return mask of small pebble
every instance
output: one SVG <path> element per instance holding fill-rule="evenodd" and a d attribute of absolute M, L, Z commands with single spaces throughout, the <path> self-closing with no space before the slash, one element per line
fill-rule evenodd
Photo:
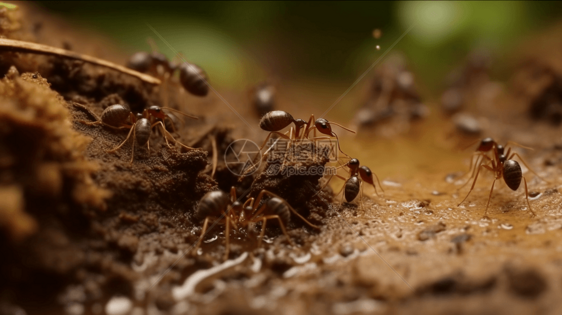
<path fill-rule="evenodd" d="M 126 314 L 131 310 L 133 305 L 130 299 L 129 299 L 125 297 L 114 297 L 110 299 L 106 305 L 105 310 L 106 314 L 111 315 L 122 315 Z"/>

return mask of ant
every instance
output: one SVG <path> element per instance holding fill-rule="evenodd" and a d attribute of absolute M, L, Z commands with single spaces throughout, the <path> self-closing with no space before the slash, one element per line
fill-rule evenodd
<path fill-rule="evenodd" d="M 138 52 L 132 55 L 127 63 L 127 67 L 142 73 L 149 73 L 154 74 L 161 78 L 166 82 L 170 79 L 177 70 L 179 73 L 179 80 L 182 87 L 193 95 L 202 97 L 207 95 L 209 90 L 208 79 L 207 75 L 203 69 L 196 65 L 186 62 L 179 64 L 171 61 L 163 54 L 158 52 L 155 43 L 149 39 L 149 44 L 152 48 L 153 53 L 142 52 Z"/>
<path fill-rule="evenodd" d="M 287 112 L 280 110 L 275 110 L 267 113 L 260 119 L 259 125 L 262 130 L 270 132 L 264 141 L 262 145 L 259 150 L 261 151 L 266 144 L 270 137 L 274 134 L 291 141 L 297 139 L 306 122 L 301 119 L 295 119 L 292 115 Z M 280 131 L 290 125 L 291 123 L 294 124 L 294 129 L 292 126 L 289 132 L 289 136 L 285 134 L 280 133 Z"/>
<path fill-rule="evenodd" d="M 226 193 L 221 191 L 213 191 L 209 192 L 203 196 L 195 213 L 195 218 L 200 221 L 204 219 L 202 231 L 194 251 L 196 253 L 200 246 L 207 229 L 210 218 L 215 217 L 219 217 L 218 222 L 225 224 L 226 247 L 224 257 L 225 261 L 228 258 L 230 245 L 230 228 L 231 224 L 237 231 L 240 226 L 247 226 L 251 223 L 262 222 L 261 230 L 258 243 L 259 248 L 264 237 L 267 221 L 273 219 L 277 219 L 283 233 L 286 237 L 290 245 L 294 246 L 287 232 L 285 227 L 289 224 L 291 212 L 300 218 L 307 224 L 316 229 L 320 229 L 319 227 L 310 223 L 288 204 L 288 202 L 281 197 L 269 191 L 263 190 L 259 193 L 256 199 L 250 198 L 243 203 L 237 200 L 236 191 L 235 187 L 231 187 L 230 196 Z M 271 197 L 261 205 L 264 196 Z"/>
<path fill-rule="evenodd" d="M 346 156 L 349 157 L 346 153 L 342 151 L 339 143 L 339 139 L 336 133 L 332 131 L 332 124 L 337 126 L 345 130 L 355 134 L 356 132 L 343 126 L 340 124 L 334 122 L 330 122 L 323 118 L 314 119 L 314 115 L 311 115 L 310 119 L 306 124 L 307 126 L 303 136 L 306 136 L 308 138 L 309 133 L 313 130 L 315 135 L 314 140 L 323 139 L 330 139 L 335 136 L 338 150 Z M 316 130 L 323 134 L 327 135 L 329 137 L 316 137 Z M 314 121 L 314 126 L 311 126 L 312 121 Z"/>
<path fill-rule="evenodd" d="M 517 146 L 526 149 L 533 150 L 532 148 L 524 146 L 515 142 L 508 141 L 505 146 L 499 145 L 492 137 L 482 138 L 471 159 L 468 173 L 472 174 L 469 178 L 459 189 L 462 189 L 470 180 L 474 175 L 477 169 L 477 165 L 481 163 L 484 156 L 489 158 L 488 153 L 493 153 L 496 149 L 502 155 L 506 147 L 513 146 Z M 533 173 L 542 180 L 548 182 L 537 174 L 525 161 L 518 153 L 514 153 L 514 156 L 517 156 L 526 167 Z M 476 163 L 474 163 L 474 156 L 477 156 Z M 509 147 L 508 150 L 512 150 Z M 474 143 L 470 145 L 471 147 Z"/>
<path fill-rule="evenodd" d="M 476 173 L 470 190 L 467 195 L 458 205 L 459 206 L 466 200 L 474 188 L 478 176 L 481 169 L 484 168 L 494 173 L 495 178 L 492 184 L 488 200 L 485 211 L 484 218 L 487 218 L 487 212 L 496 180 L 503 179 L 506 184 L 512 191 L 517 191 L 523 179 L 527 203 L 532 214 L 532 217 L 536 215 L 531 206 L 529 201 L 529 197 L 526 179 L 523 176 L 521 167 L 517 161 L 512 159 L 517 156 L 527 168 L 543 181 L 546 181 L 533 171 L 517 152 L 512 153 L 509 146 L 505 152 L 505 148 L 509 145 L 516 145 L 525 148 L 525 147 L 513 142 L 508 142 L 506 146 L 499 145 L 491 138 L 484 138 L 481 142 L 474 154 L 478 156 L 477 163 L 475 167 Z M 493 155 L 491 158 L 486 154 L 492 150 Z M 485 159 L 490 164 L 483 164 Z"/>
<path fill-rule="evenodd" d="M 352 202 L 356 198 L 359 193 L 361 193 L 361 199 L 363 194 L 363 190 L 362 183 L 366 182 L 373 186 L 375 190 L 375 193 L 379 196 L 373 177 L 376 178 L 378 184 L 384 195 L 384 190 L 381 185 L 377 175 L 372 172 L 367 166 L 361 166 L 359 160 L 355 158 L 352 158 L 345 164 L 337 168 L 348 166 L 350 175 L 348 179 L 336 174 L 335 176 L 345 181 L 345 183 L 342 187 L 340 191 L 335 195 L 337 196 L 343 189 L 344 193 L 341 198 L 345 197 L 346 202 Z M 360 200 L 360 205 L 362 209 L 362 200 Z M 328 184 L 329 180 L 328 181 L 324 187 Z"/>
<path fill-rule="evenodd" d="M 119 145 L 113 149 L 106 152 L 115 152 L 125 144 L 132 134 L 133 138 L 132 155 L 130 163 L 134 161 L 134 147 L 135 141 L 142 146 L 146 143 L 150 154 L 149 138 L 153 127 L 158 126 L 159 130 L 164 137 L 167 146 L 171 148 L 168 139 L 170 139 L 174 142 L 189 150 L 193 149 L 176 140 L 166 129 L 164 122 L 166 118 L 170 119 L 170 114 L 164 112 L 164 108 L 157 106 L 154 105 L 144 110 L 142 114 L 138 113 L 137 115 L 133 114 L 128 108 L 123 105 L 119 104 L 112 105 L 106 108 L 102 113 L 101 119 L 89 111 L 85 106 L 78 104 L 73 104 L 89 112 L 92 116 L 96 117 L 96 121 L 91 122 L 82 120 L 78 121 L 87 125 L 104 125 L 116 129 L 130 129 L 126 139 Z M 165 108 L 175 113 L 196 119 L 198 118 L 170 108 Z M 158 119 L 154 124 L 151 120 L 151 118 Z"/>
<path fill-rule="evenodd" d="M 302 140 L 308 137 L 309 132 L 313 130 L 318 131 L 329 136 L 336 137 L 339 151 L 346 155 L 341 149 L 339 145 L 339 140 L 336 134 L 332 131 L 330 122 L 323 118 L 314 119 L 314 115 L 311 115 L 307 123 L 301 119 L 295 119 L 290 113 L 280 110 L 276 110 L 269 112 L 262 117 L 259 124 L 261 129 L 270 132 L 259 149 L 260 152 L 265 146 L 270 137 L 274 134 L 289 141 L 286 152 L 289 152 L 290 145 L 296 140 Z M 292 122 L 295 126 L 285 133 L 280 133 L 280 131 L 290 125 Z M 348 131 L 355 133 L 355 131 L 346 128 L 339 124 L 332 122 L 332 124 L 336 125 Z M 253 166 L 244 173 L 241 178 L 253 170 L 256 164 L 257 163 L 253 163 Z M 332 139 L 329 137 L 316 137 L 312 140 L 323 139 Z M 264 156 L 273 148 L 273 144 L 264 154 Z M 310 128 L 312 121 L 315 121 L 315 126 Z M 304 131 L 301 133 L 304 127 Z"/>

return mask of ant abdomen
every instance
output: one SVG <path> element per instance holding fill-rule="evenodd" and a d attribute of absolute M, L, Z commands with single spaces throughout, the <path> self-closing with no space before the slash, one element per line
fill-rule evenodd
<path fill-rule="evenodd" d="M 281 130 L 289 125 L 295 121 L 292 115 L 284 111 L 279 110 L 275 110 L 267 113 L 261 118 L 259 125 L 262 130 L 268 131 L 272 132 Z"/>
<path fill-rule="evenodd" d="M 272 197 L 274 198 L 269 199 L 266 204 L 266 213 L 279 216 L 279 217 L 284 225 L 286 226 L 289 224 L 290 220 L 290 213 L 289 209 L 285 203 L 280 199 L 276 197 Z"/>
<path fill-rule="evenodd" d="M 346 181 L 344 191 L 344 195 L 347 202 L 351 202 L 352 201 L 356 198 L 360 191 L 360 181 L 358 177 L 356 176 L 352 176 Z"/>
<path fill-rule="evenodd" d="M 207 82 L 207 76 L 204 70 L 194 64 L 184 63 L 179 66 L 180 81 L 185 90 L 196 96 L 207 96 L 209 89 Z"/>
<path fill-rule="evenodd" d="M 108 107 L 102 112 L 101 120 L 103 123 L 113 127 L 119 127 L 123 125 L 126 121 L 130 114 L 130 110 L 124 106 L 119 104 L 115 104 Z"/>
<path fill-rule="evenodd" d="M 520 166 L 518 162 L 513 160 L 508 160 L 504 162 L 503 169 L 504 180 L 508 187 L 514 191 L 518 189 L 522 179 L 522 171 Z"/>
<path fill-rule="evenodd" d="M 230 202 L 230 198 L 228 194 L 221 191 L 210 191 L 203 196 L 201 200 L 195 213 L 195 218 L 200 221 L 204 219 L 209 216 L 220 216 L 221 212 L 227 208 Z"/>
<path fill-rule="evenodd" d="M 142 73 L 147 73 L 150 69 L 152 65 L 152 58 L 150 54 L 146 52 L 138 52 L 134 54 L 133 54 L 128 61 L 126 66 L 129 68 Z"/>
<path fill-rule="evenodd" d="M 150 121 L 146 118 L 141 118 L 136 122 L 135 135 L 136 140 L 139 145 L 143 145 L 147 143 L 150 137 L 151 129 L 151 125 Z"/>

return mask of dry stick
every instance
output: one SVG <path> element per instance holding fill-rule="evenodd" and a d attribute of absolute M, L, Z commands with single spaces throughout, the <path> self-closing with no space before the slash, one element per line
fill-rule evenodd
<path fill-rule="evenodd" d="M 157 85 L 161 84 L 160 80 L 149 75 L 141 73 L 105 60 L 82 54 L 58 48 L 45 45 L 28 42 L 8 39 L 0 39 L 0 51 L 9 51 L 18 52 L 39 54 L 56 56 L 78 60 L 104 67 L 135 77 L 147 83 Z"/>

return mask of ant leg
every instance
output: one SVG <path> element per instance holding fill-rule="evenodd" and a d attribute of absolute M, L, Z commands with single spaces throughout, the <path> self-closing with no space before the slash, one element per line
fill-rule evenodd
<path fill-rule="evenodd" d="M 258 205 L 263 197 L 263 195 L 267 195 L 271 197 L 275 197 L 278 198 L 284 202 L 288 207 L 291 212 L 292 212 L 310 226 L 317 229 L 321 229 L 318 226 L 314 225 L 309 222 L 302 216 L 285 200 L 281 197 L 271 192 L 264 190 L 262 190 L 256 199 L 255 208 Z M 265 204 L 260 210 L 260 211 L 265 208 Z"/>
<path fill-rule="evenodd" d="M 250 198 L 243 204 L 242 208 L 245 209 L 247 207 L 253 207 L 254 199 L 255 198 Z"/>
<path fill-rule="evenodd" d="M 534 150 L 534 149 L 530 147 L 524 146 L 518 143 L 512 141 L 508 141 L 506 144 L 506 146 L 511 145 L 526 149 L 530 150 Z"/>
<path fill-rule="evenodd" d="M 485 154 L 481 152 L 474 152 L 471 157 L 468 173 L 467 171 L 463 176 L 463 177 L 467 175 L 467 174 L 471 174 L 471 175 L 467 181 L 467 182 L 473 177 L 476 170 L 475 166 L 477 165 L 480 158 L 480 157 Z M 474 157 L 477 156 L 476 163 L 474 163 Z"/>
<path fill-rule="evenodd" d="M 166 134 L 165 135 L 166 130 L 162 122 L 163 121 L 159 121 L 151 125 L 151 129 L 155 127 L 156 125 L 158 128 L 158 129 L 164 138 L 167 146 L 170 148 L 172 148 L 172 147 L 169 143 Z"/>
<path fill-rule="evenodd" d="M 264 148 L 267 142 L 273 134 L 275 134 L 285 139 L 291 140 L 290 137 L 289 137 L 286 135 L 276 131 L 271 131 L 273 132 L 270 132 L 260 147 L 259 150 L 260 151 Z"/>
<path fill-rule="evenodd" d="M 225 235 L 226 239 L 226 245 L 225 249 L 224 260 L 227 260 L 229 255 L 230 237 L 229 239 L 230 233 L 230 217 L 227 216 L 226 219 Z"/>
<path fill-rule="evenodd" d="M 194 253 L 196 254 L 202 242 L 203 238 L 206 233 L 207 227 L 208 227 L 209 217 L 206 217 L 206 218 L 203 225 L 202 231 L 196 246 L 194 249 Z"/>
<path fill-rule="evenodd" d="M 376 179 L 379 186 L 380 187 L 383 194 L 384 196 L 385 192 L 381 184 L 377 175 L 373 172 L 372 172 L 375 177 L 375 179 Z M 378 195 L 376 196 L 380 196 L 377 191 L 377 189 L 375 185 L 372 186 L 375 188 L 375 193 Z"/>
<path fill-rule="evenodd" d="M 134 150 L 136 139 L 136 132 L 134 132 L 133 135 L 132 145 L 131 154 L 131 161 L 128 163 L 132 164 L 133 163 L 135 151 Z"/>
<path fill-rule="evenodd" d="M 262 233 L 263 234 L 265 230 L 265 225 L 267 220 L 270 219 L 278 219 L 279 223 L 283 233 L 286 237 L 290 245 L 295 246 L 293 242 L 291 240 L 281 219 L 278 215 L 269 215 L 263 217 Z M 261 239 L 260 237 L 260 241 L 261 243 Z"/>
<path fill-rule="evenodd" d="M 306 127 L 302 135 L 302 139 L 308 138 L 308 135 L 311 129 L 314 128 L 315 130 L 315 126 L 311 126 L 311 125 L 315 120 L 314 114 L 312 114 L 309 119 L 307 123 L 306 122 Z"/>
<path fill-rule="evenodd" d="M 477 160 L 478 161 L 479 161 L 477 165 L 473 171 L 473 173 L 478 170 L 480 168 L 478 167 L 484 166 L 481 164 L 485 161 L 481 160 L 484 159 L 484 158 L 490 160 L 488 161 L 493 162 L 493 160 L 489 157 L 485 155 L 482 155 L 482 158 L 483 159 Z M 462 186 L 457 189 L 458 190 L 460 190 L 466 186 L 470 181 L 470 179 L 475 175 L 473 174 L 472 174 Z M 478 172 L 475 173 L 478 174 Z"/>
<path fill-rule="evenodd" d="M 472 185 L 471 188 L 466 196 L 457 206 L 460 206 L 468 197 L 472 191 L 474 187 L 480 171 L 482 168 L 483 167 L 487 166 L 485 165 L 480 164 L 478 167 L 478 170 L 475 177 Z"/>
<path fill-rule="evenodd" d="M 258 241 L 258 248 L 261 247 L 262 239 L 263 241 L 266 225 L 267 219 L 265 218 L 263 218 L 262 227 Z"/>
<path fill-rule="evenodd" d="M 113 149 L 105 152 L 109 153 L 114 152 L 121 148 L 126 142 L 130 137 L 132 133 L 133 133 L 136 126 L 137 125 L 133 125 L 133 126 L 130 130 L 126 138 L 123 142 Z"/>
<path fill-rule="evenodd" d="M 216 140 L 214 136 L 209 135 L 211 142 L 213 152 L 212 159 L 213 166 L 212 168 L 211 177 L 213 178 L 215 174 L 217 168 L 218 160 L 218 153 Z"/>
<path fill-rule="evenodd" d="M 262 146 L 258 149 L 259 153 L 265 146 L 267 142 L 273 134 L 277 134 L 280 137 L 286 139 L 291 139 L 289 137 L 279 132 L 270 132 L 262 144 Z M 240 176 L 239 181 L 241 181 L 245 176 L 251 172 L 253 172 L 257 166 L 256 160 L 254 160 L 251 167 L 246 169 L 242 175 Z M 276 143 L 277 141 L 262 155 L 264 156 L 257 155 L 256 158 L 264 158 L 267 153 L 271 150 Z"/>
<path fill-rule="evenodd" d="M 344 152 L 343 151 L 340 146 L 339 140 L 339 136 L 338 138 L 337 134 L 333 133 L 334 137 L 335 136 L 337 144 L 339 151 L 345 155 L 347 157 L 352 158 L 349 155 Z"/>
<path fill-rule="evenodd" d="M 536 214 L 532 209 L 529 201 L 529 197 L 527 185 L 526 179 L 523 177 L 524 182 L 525 186 L 525 191 L 527 203 L 532 214 L 532 217 L 536 216 Z"/>
<path fill-rule="evenodd" d="M 525 161 L 517 152 L 513 153 L 509 159 L 511 159 L 511 157 L 517 156 L 525 166 L 530 171 L 538 177 L 538 178 L 547 183 L 551 183 L 550 182 L 546 180 L 536 173 Z"/>
<path fill-rule="evenodd" d="M 169 145 L 167 139 L 168 136 L 176 145 L 176 143 L 185 148 L 188 150 L 192 150 L 195 148 L 190 147 L 175 139 L 166 129 L 162 121 L 160 121 L 154 124 L 159 124 L 163 132 L 164 132 L 166 141 L 169 147 Z"/>
<path fill-rule="evenodd" d="M 291 156 L 291 152 L 290 152 L 292 144 L 292 140 L 289 140 L 285 151 L 285 155 L 283 159 L 283 162 L 281 166 L 282 170 L 285 166 L 286 168 L 287 155 Z M 293 139 L 294 135 L 293 134 L 294 129 L 292 126 L 289 131 L 289 139 Z M 293 158 L 294 160 L 294 155 Z"/>
<path fill-rule="evenodd" d="M 333 175 L 330 176 L 330 177 L 324 185 L 319 191 L 323 190 L 329 183 L 334 176 L 335 176 L 345 181 L 347 180 L 343 177 L 339 175 L 335 174 Z"/>
<path fill-rule="evenodd" d="M 231 203 L 234 203 L 237 199 L 236 188 L 233 186 L 232 186 L 230 191 Z"/>
<path fill-rule="evenodd" d="M 149 139 L 147 142 L 148 154 L 150 158 L 150 148 Z"/>
<path fill-rule="evenodd" d="M 347 131 L 355 134 L 357 132 L 353 130 L 343 126 L 343 125 L 340 124 L 332 121 L 330 121 L 330 124 L 333 125 L 337 126 Z"/>
<path fill-rule="evenodd" d="M 363 184 L 361 181 L 360 186 L 360 197 L 359 202 L 360 206 L 360 210 L 363 210 L 364 212 L 363 205 L 363 201 L 362 203 L 363 195 L 363 189 L 362 184 Z"/>
<path fill-rule="evenodd" d="M 497 179 L 494 179 L 494 181 L 491 188 L 488 201 L 486 207 L 484 215 L 484 218 L 487 218 L 487 212 L 488 208 L 491 198 L 494 186 Z"/>

